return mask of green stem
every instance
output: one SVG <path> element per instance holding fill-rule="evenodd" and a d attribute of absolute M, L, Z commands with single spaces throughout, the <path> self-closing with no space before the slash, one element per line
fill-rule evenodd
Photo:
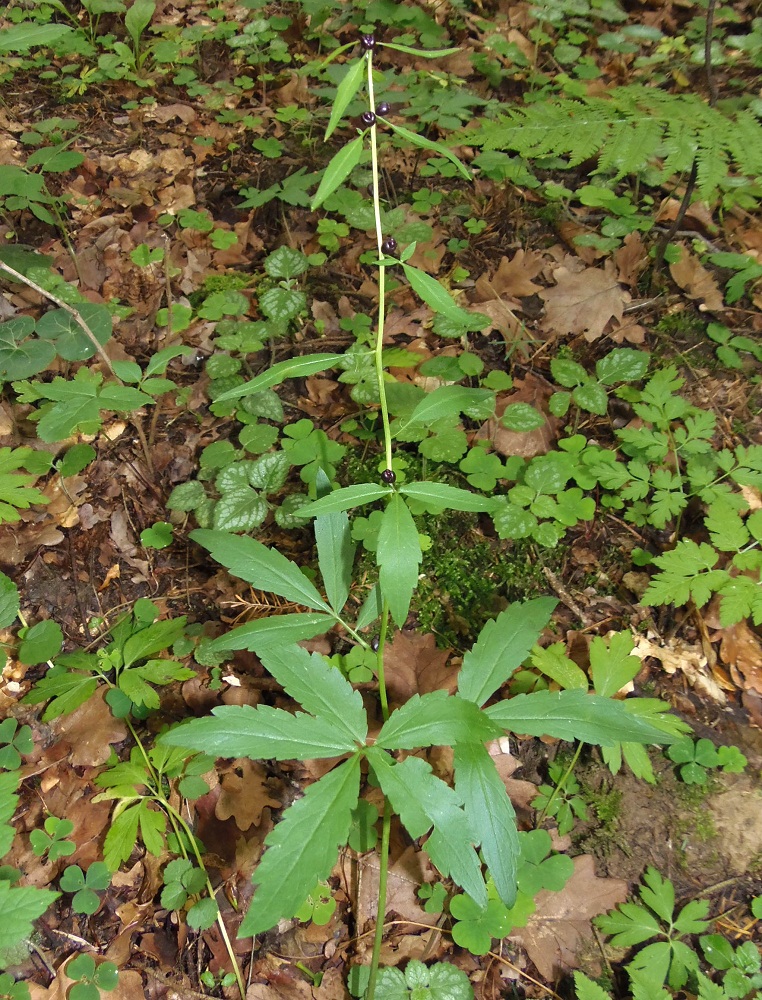
<path fill-rule="evenodd" d="M 383 940 L 385 905 L 386 898 L 392 809 L 389 800 L 386 798 L 384 805 L 380 851 L 378 899 L 379 900 L 368 984 L 365 1000 L 374 1000 L 375 990 L 378 972 L 381 946 Z"/>
<path fill-rule="evenodd" d="M 551 794 L 536 823 L 538 829 L 544 821 L 553 803 L 564 788 L 580 756 L 583 744 L 581 741 L 577 746 L 576 750 L 572 759 L 562 778 L 557 783 Z"/>
<path fill-rule="evenodd" d="M 384 599 L 382 605 L 382 611 L 380 623 L 379 642 L 377 653 L 377 674 L 379 686 L 379 693 L 382 711 L 383 720 L 386 721 L 389 717 L 389 712 L 388 697 L 385 680 L 384 650 L 388 628 L 389 614 L 388 602 Z"/>
<path fill-rule="evenodd" d="M 386 469 L 392 470 L 392 439 L 385 387 L 383 356 L 383 337 L 385 321 L 385 283 L 386 267 L 382 247 L 384 239 L 381 216 L 377 129 L 375 123 L 370 129 L 373 199 L 379 266 L 378 286 L 379 292 L 377 331 L 374 355 L 384 439 Z M 386 904 L 392 807 L 387 797 L 384 803 L 381 839 L 379 851 L 379 880 L 375 930 L 366 1000 L 374 1000 L 383 935 Z M 389 621 L 389 603 L 383 599 L 377 655 L 377 671 L 380 701 L 384 722 L 390 717 L 385 677 L 384 655 Z M 374 111 L 375 103 L 373 76 L 372 53 L 368 53 L 367 60 L 368 97 L 370 110 Z"/>
<path fill-rule="evenodd" d="M 385 320 L 385 278 L 386 266 L 383 262 L 384 255 L 382 249 L 384 237 L 382 227 L 380 201 L 380 184 L 378 158 L 377 127 L 374 123 L 370 128 L 371 156 L 373 199 L 377 245 L 380 260 L 378 281 L 379 293 L 377 332 L 374 356 L 384 436 L 386 468 L 392 469 L 392 441 L 384 378 L 383 351 L 383 335 Z M 367 56 L 369 108 L 373 111 L 375 103 L 373 80 L 372 53 Z"/>
<path fill-rule="evenodd" d="M 216 895 L 210 880 L 197 844 L 197 840 L 185 819 L 174 808 L 166 799 L 161 803 L 175 826 L 175 822 L 179 823 L 190 843 L 199 866 L 204 873 L 206 880 L 206 886 L 209 897 L 216 901 Z M 227 952 L 232 964 L 233 970 L 240 993 L 241 1000 L 245 1000 L 246 990 L 241 970 L 236 956 L 223 917 L 217 904 L 217 924 Z"/>

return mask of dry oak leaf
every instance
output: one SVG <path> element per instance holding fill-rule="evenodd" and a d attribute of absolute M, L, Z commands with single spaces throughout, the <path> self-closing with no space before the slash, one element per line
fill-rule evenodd
<path fill-rule="evenodd" d="M 720 658 L 729 666 L 732 679 L 738 688 L 746 691 L 751 690 L 762 695 L 762 641 L 744 620 L 724 630 L 720 647 Z"/>
<path fill-rule="evenodd" d="M 577 951 L 585 939 L 592 936 L 591 918 L 613 908 L 627 898 L 628 886 L 625 880 L 598 878 L 595 874 L 593 857 L 585 855 L 574 858 L 574 873 L 560 893 L 543 889 L 535 898 L 536 910 L 530 917 L 526 927 L 515 930 L 510 937 L 519 939 L 542 977 L 548 981 L 555 981 L 563 974 L 576 967 Z"/>
<path fill-rule="evenodd" d="M 395 914 L 399 920 L 408 920 L 415 925 L 436 926 L 440 914 L 426 912 L 418 895 L 418 889 L 426 880 L 426 875 L 431 869 L 427 855 L 410 845 L 389 868 L 386 904 L 386 914 Z M 375 922 L 378 903 L 378 856 L 375 852 L 359 860 L 360 871 L 356 918 L 358 928 L 367 929 Z"/>
<path fill-rule="evenodd" d="M 648 253 L 640 233 L 636 231 L 628 234 L 624 239 L 623 244 L 613 255 L 617 270 L 617 276 L 620 283 L 631 287 L 635 287 L 642 272 L 648 263 Z"/>
<path fill-rule="evenodd" d="M 631 298 L 618 283 L 613 262 L 607 259 L 604 268 L 588 268 L 574 275 L 566 267 L 560 267 L 553 272 L 556 285 L 539 293 L 547 305 L 543 329 L 555 334 L 581 334 L 590 342 L 602 336 L 612 319 L 621 322 L 625 304 Z"/>
<path fill-rule="evenodd" d="M 72 712 L 55 720 L 51 725 L 52 729 L 71 744 L 68 760 L 74 767 L 103 765 L 108 759 L 111 753 L 111 745 L 126 740 L 128 733 L 124 720 L 115 718 L 104 699 L 105 690 L 102 686 L 78 708 Z"/>
<path fill-rule="evenodd" d="M 702 300 L 699 310 L 715 312 L 725 310 L 722 293 L 713 274 L 703 267 L 696 256 L 691 253 L 684 244 L 680 244 L 681 254 L 679 260 L 674 263 L 670 264 L 670 274 L 677 285 L 693 300 Z"/>
<path fill-rule="evenodd" d="M 532 280 L 543 270 L 544 262 L 540 255 L 520 248 L 510 260 L 507 256 L 502 257 L 498 269 L 490 279 L 484 274 L 475 283 L 475 303 L 503 297 L 518 298 L 530 296 L 541 291 L 543 287 Z"/>
<path fill-rule="evenodd" d="M 263 810 L 268 807 L 276 809 L 281 808 L 282 802 L 272 796 L 268 775 L 263 763 L 246 758 L 242 758 L 234 762 L 235 769 L 225 774 L 221 781 L 221 792 L 215 808 L 215 816 L 223 822 L 233 816 L 237 826 L 243 832 L 261 823 Z"/>
<path fill-rule="evenodd" d="M 660 661 L 665 672 L 671 676 L 679 670 L 695 690 L 706 695 L 718 704 L 725 704 L 727 699 L 719 684 L 708 673 L 708 661 L 701 644 L 691 644 L 679 639 L 671 639 L 668 646 L 658 644 L 652 641 L 655 636 L 651 633 L 647 636 L 637 636 L 633 653 L 641 658 L 652 657 Z"/>
<path fill-rule="evenodd" d="M 405 631 L 396 633 L 393 640 L 386 648 L 386 683 L 390 701 L 399 704 L 405 703 L 415 694 L 422 694 L 443 688 L 450 694 L 454 694 L 457 686 L 457 673 L 453 667 L 447 666 L 451 650 L 438 650 L 433 634 Z"/>
<path fill-rule="evenodd" d="M 496 416 L 486 421 L 478 431 L 477 438 L 489 440 L 494 448 L 499 454 L 507 456 L 517 455 L 526 458 L 531 458 L 548 452 L 557 439 L 561 421 L 547 413 L 547 403 L 553 391 L 549 383 L 529 372 L 526 377 L 515 381 L 515 391 L 509 395 L 498 398 L 496 405 Z M 502 425 L 501 418 L 507 406 L 516 403 L 526 403 L 545 415 L 545 423 L 535 430 L 522 432 L 509 430 Z"/>

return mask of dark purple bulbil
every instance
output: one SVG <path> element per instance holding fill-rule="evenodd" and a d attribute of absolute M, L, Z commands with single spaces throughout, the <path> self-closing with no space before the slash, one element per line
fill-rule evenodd
<path fill-rule="evenodd" d="M 381 251 L 386 255 L 394 254 L 397 248 L 397 242 L 395 238 L 390 236 L 384 239 L 381 245 Z"/>
<path fill-rule="evenodd" d="M 393 484 L 396 480 L 396 476 L 395 472 L 391 469 L 385 469 L 381 474 L 381 478 L 384 483 L 388 485 Z"/>

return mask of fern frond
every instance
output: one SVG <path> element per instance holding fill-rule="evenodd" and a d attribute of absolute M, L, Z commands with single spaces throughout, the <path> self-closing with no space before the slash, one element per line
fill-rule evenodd
<path fill-rule="evenodd" d="M 717 191 L 721 183 L 728 176 L 728 160 L 725 151 L 720 144 L 713 140 L 707 146 L 702 143 L 697 153 L 697 176 L 696 191 L 703 200 L 709 201 Z M 708 136 L 704 133 L 699 137 L 704 141 Z"/>
<path fill-rule="evenodd" d="M 653 119 L 635 119 L 621 118 L 611 127 L 606 146 L 601 150 L 597 173 L 607 174 L 614 173 L 616 181 L 629 173 L 635 173 L 654 157 L 662 141 L 663 131 L 660 123 Z"/>
<path fill-rule="evenodd" d="M 742 175 L 750 177 L 759 177 L 762 173 L 762 144 L 759 140 L 760 128 L 760 122 L 753 112 L 746 110 L 737 113 L 733 126 L 727 131 L 726 140 L 726 147 L 732 159 L 736 164 Z"/>
<path fill-rule="evenodd" d="M 569 168 L 595 156 L 599 158 L 597 172 L 619 178 L 660 163 L 663 182 L 688 171 L 697 161 L 697 193 L 706 200 L 711 200 L 731 170 L 753 179 L 762 174 L 762 116 L 748 110 L 728 115 L 692 94 L 675 94 L 638 84 L 613 89 L 606 97 L 559 98 L 508 110 L 495 121 L 486 121 L 463 136 L 461 141 L 489 149 L 514 150 L 528 160 L 554 155 L 565 158 Z"/>
<path fill-rule="evenodd" d="M 690 170 L 699 147 L 698 133 L 692 122 L 681 119 L 676 119 L 668 123 L 667 130 L 659 153 L 662 159 L 662 176 L 664 180 L 686 173 Z"/>

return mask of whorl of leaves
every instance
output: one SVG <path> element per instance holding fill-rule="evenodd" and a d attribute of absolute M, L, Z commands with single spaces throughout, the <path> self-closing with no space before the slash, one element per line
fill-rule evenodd
<path fill-rule="evenodd" d="M 639 85 L 614 88 L 607 97 L 559 98 L 512 109 L 493 121 L 486 121 L 463 137 L 463 142 L 493 150 L 513 150 L 528 159 L 556 156 L 566 157 L 570 168 L 597 156 L 598 173 L 612 175 L 617 179 L 661 161 L 661 182 L 689 170 L 697 159 L 697 194 L 709 201 L 731 169 L 749 178 L 762 174 L 762 127 L 759 114 L 747 109 L 728 115 L 692 94 L 675 94 Z"/>

